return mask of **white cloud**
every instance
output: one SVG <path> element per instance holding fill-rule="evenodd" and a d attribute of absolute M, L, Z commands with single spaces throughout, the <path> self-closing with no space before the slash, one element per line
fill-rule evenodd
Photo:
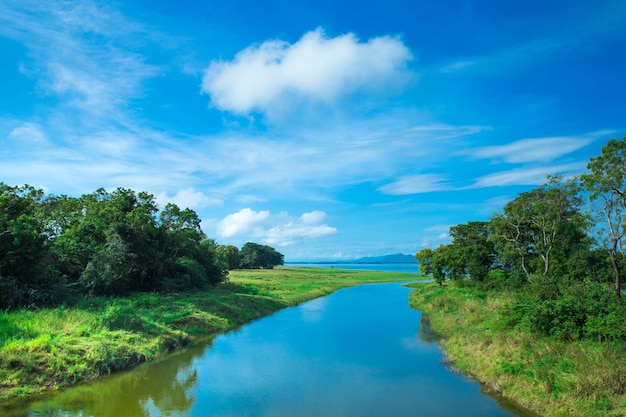
<path fill-rule="evenodd" d="M 144 29 L 118 12 L 106 6 L 93 1 L 57 2 L 22 1 L 7 1 L 0 15 L 0 34 L 21 41 L 29 50 L 32 60 L 22 65 L 22 71 L 31 77 L 38 78 L 42 91 L 60 97 L 63 103 L 71 105 L 82 111 L 94 114 L 101 114 L 111 112 L 120 113 L 127 102 L 142 95 L 144 80 L 157 74 L 158 68 L 145 63 L 146 59 L 127 46 L 138 45 L 148 37 Z"/>
<path fill-rule="evenodd" d="M 246 208 L 228 215 L 218 223 L 217 228 L 218 234 L 223 238 L 229 238 L 239 235 L 247 236 L 247 238 L 259 240 L 264 243 L 279 246 L 287 246 L 306 239 L 313 239 L 337 233 L 337 229 L 322 223 L 326 217 L 326 213 L 319 211 L 304 213 L 299 217 L 295 218 L 284 212 L 272 214 L 268 211 L 257 211 Z"/>
<path fill-rule="evenodd" d="M 258 212 L 254 211 L 249 208 L 245 208 L 237 212 L 228 215 L 218 224 L 218 232 L 220 236 L 226 238 L 242 234 L 251 234 L 256 235 L 259 229 L 263 227 L 270 218 L 270 211 L 262 211 Z"/>
<path fill-rule="evenodd" d="M 47 141 L 45 135 L 39 126 L 35 124 L 31 123 L 23 123 L 22 126 L 15 128 L 9 133 L 8 138 L 12 140 L 18 141 L 24 143 L 44 143 Z"/>
<path fill-rule="evenodd" d="M 536 138 L 519 140 L 505 145 L 497 146 L 488 146 L 474 149 L 466 152 L 477 158 L 501 160 L 510 163 L 539 162 L 551 161 L 585 147 L 595 140 L 596 136 L 608 134 L 604 131 L 582 136 Z"/>
<path fill-rule="evenodd" d="M 547 175 L 562 174 L 567 176 L 572 175 L 576 175 L 584 172 L 586 166 L 586 162 L 577 162 L 573 163 L 554 166 L 546 166 L 530 168 L 523 168 L 497 172 L 478 178 L 476 182 L 467 188 L 470 189 L 500 186 L 525 185 L 539 185 L 544 184 L 547 180 Z"/>
<path fill-rule="evenodd" d="M 450 189 L 450 185 L 446 184 L 446 180 L 443 176 L 435 174 L 420 174 L 401 177 L 394 182 L 379 188 L 381 192 L 392 195 L 403 195 L 423 193 Z"/>
<path fill-rule="evenodd" d="M 449 231 L 451 225 L 445 224 L 437 224 L 429 227 L 423 230 L 420 243 L 420 247 L 429 247 L 433 248 L 445 243 L 446 243 L 450 240 Z"/>
<path fill-rule="evenodd" d="M 265 234 L 264 240 L 270 244 L 274 244 L 278 246 L 285 246 L 293 244 L 300 240 L 309 239 L 313 239 L 337 233 L 337 229 L 322 223 L 326 216 L 325 212 L 316 211 L 315 212 L 305 213 L 295 220 L 290 220 L 284 223 L 271 228 Z"/>
<path fill-rule="evenodd" d="M 197 191 L 193 188 L 185 188 L 187 189 L 178 190 L 175 195 L 171 196 L 165 193 L 161 193 L 156 196 L 156 200 L 163 206 L 169 202 L 171 202 L 182 208 L 190 208 L 194 210 L 222 204 L 222 200 L 206 196 L 203 192 Z"/>
<path fill-rule="evenodd" d="M 493 50 L 482 55 L 473 56 L 455 57 L 450 63 L 445 63 L 438 69 L 442 72 L 452 72 L 467 71 L 488 73 L 506 71 L 510 72 L 523 70 L 529 66 L 534 65 L 574 53 L 583 55 L 595 50 L 592 45 L 605 41 L 616 34 L 622 34 L 624 25 L 626 21 L 626 10 L 621 1 L 588 3 L 584 18 L 570 23 L 566 19 L 552 21 L 553 25 L 545 26 L 548 31 L 536 30 L 531 37 L 518 43 L 507 43 L 505 48 Z"/>
<path fill-rule="evenodd" d="M 464 70 L 471 67 L 476 64 L 475 63 L 475 62 L 468 60 L 463 60 L 455 62 L 454 62 L 445 66 L 441 68 L 441 72 L 444 73 L 453 73 Z"/>
<path fill-rule="evenodd" d="M 322 222 L 326 216 L 326 213 L 325 213 L 321 211 L 314 211 L 312 212 L 305 213 L 300 217 L 300 221 L 304 224 L 317 224 Z"/>
<path fill-rule="evenodd" d="M 307 33 L 293 45 L 279 40 L 267 41 L 257 46 L 252 46 L 238 53 L 232 61 L 213 61 L 204 73 L 202 91 L 210 95 L 212 104 L 220 109 L 241 113 L 247 113 L 254 110 L 265 111 L 279 100 L 284 100 L 286 96 L 306 98 L 330 103 L 342 95 L 363 89 L 383 89 L 407 79 L 408 73 L 406 66 L 413 56 L 400 39 L 386 36 L 374 38 L 364 43 L 359 41 L 354 34 L 350 33 L 333 38 L 326 37 L 321 28 Z"/>

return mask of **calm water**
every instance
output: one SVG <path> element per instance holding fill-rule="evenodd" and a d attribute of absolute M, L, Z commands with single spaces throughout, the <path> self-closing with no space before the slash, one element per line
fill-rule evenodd
<path fill-rule="evenodd" d="M 405 272 L 418 274 L 419 271 L 417 263 L 390 263 L 370 264 L 366 263 L 362 264 L 336 263 L 331 264 L 323 263 L 325 264 L 309 263 L 286 263 L 285 267 L 299 267 L 322 268 L 332 268 L 356 270 L 369 270 L 374 271 L 397 272 Z"/>
<path fill-rule="evenodd" d="M 7 417 L 28 416 L 132 417 L 145 416 L 358 416 L 490 417 L 523 415 L 506 410 L 493 399 L 482 394 L 478 384 L 450 371 L 442 362 L 442 355 L 427 328 L 420 327 L 420 313 L 410 308 L 407 302 L 409 290 L 397 283 L 364 285 L 339 291 L 329 296 L 286 309 L 217 338 L 210 344 L 188 348 L 161 361 L 91 383 L 72 388 L 27 404 L 14 404 L 12 408 L 0 407 L 0 414 Z"/>

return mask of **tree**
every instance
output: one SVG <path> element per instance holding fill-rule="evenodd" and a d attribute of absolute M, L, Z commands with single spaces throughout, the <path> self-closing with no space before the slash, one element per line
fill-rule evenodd
<path fill-rule="evenodd" d="M 181 210 L 177 205 L 169 203 L 160 214 L 160 228 L 162 235 L 162 243 L 164 258 L 164 275 L 161 279 L 167 290 L 175 290 L 200 288 L 208 284 L 214 284 L 223 280 L 224 276 L 217 257 L 216 244 L 213 240 L 207 239 L 200 227 L 200 220 L 195 211 L 188 209 Z"/>
<path fill-rule="evenodd" d="M 518 197 L 506 204 L 502 214 L 495 214 L 489 224 L 495 242 L 504 259 L 508 259 L 514 262 L 518 262 L 528 280 L 532 274 L 537 273 L 544 279 L 549 275 L 553 251 L 564 242 L 567 229 L 582 223 L 579 209 L 581 202 L 575 192 L 575 188 L 570 184 L 564 184 L 559 177 L 551 177 L 549 182 L 529 192 L 521 193 Z"/>
<path fill-rule="evenodd" d="M 240 255 L 239 250 L 236 246 L 230 245 L 219 245 L 216 249 L 216 253 L 219 263 L 222 267 L 222 269 L 231 270 L 239 268 L 241 263 L 241 259 Z"/>
<path fill-rule="evenodd" d="M 495 258 L 495 250 L 493 242 L 490 239 L 490 234 L 487 222 L 474 221 L 464 224 L 450 227 L 450 234 L 453 240 L 450 249 L 457 252 L 457 256 L 461 261 L 464 267 L 466 274 L 473 280 L 481 282 L 486 279 L 493 263 Z"/>
<path fill-rule="evenodd" d="M 433 260 L 433 273 L 434 277 L 437 281 L 446 279 L 450 280 L 459 281 L 465 279 L 467 275 L 466 273 L 465 264 L 462 253 L 449 243 L 448 245 L 441 245 L 434 251 Z"/>
<path fill-rule="evenodd" d="M 589 193 L 589 199 L 592 204 L 592 211 L 597 222 L 598 243 L 608 252 L 614 271 L 614 289 L 617 299 L 621 301 L 621 265 L 626 259 L 623 245 L 626 232 L 626 137 L 620 140 L 613 139 L 608 141 L 603 147 L 599 156 L 591 158 L 587 168 L 590 172 L 581 176 L 580 180 L 584 188 Z"/>
<path fill-rule="evenodd" d="M 118 295 L 133 291 L 165 291 L 198 289 L 224 280 L 223 269 L 217 264 L 216 243 L 205 236 L 200 227 L 200 220 L 194 211 L 168 204 L 160 214 L 153 195 L 122 188 L 109 192 L 103 189 L 75 198 L 64 196 L 44 196 L 43 190 L 37 190 L 29 186 L 13 187 L 0 183 L 0 307 L 49 304 L 61 301 L 71 293 L 95 295 Z"/>
<path fill-rule="evenodd" d="M 418 266 L 421 273 L 425 275 L 433 275 L 433 255 L 434 253 L 432 249 L 428 248 L 423 248 L 417 252 L 414 256 L 417 260 L 419 265 Z"/>
<path fill-rule="evenodd" d="M 63 290 L 62 279 L 50 264 L 50 249 L 43 221 L 42 210 L 44 196 L 43 192 L 28 185 L 21 187 L 12 187 L 0 182 L 0 307 L 13 307 L 23 305 L 51 303 L 57 301 Z"/>
<path fill-rule="evenodd" d="M 120 295 L 126 293 L 131 286 L 131 281 L 136 264 L 135 259 L 138 256 L 132 252 L 119 234 L 114 230 L 110 230 L 107 235 L 105 245 L 95 253 L 82 272 L 80 282 L 89 295 Z"/>
<path fill-rule="evenodd" d="M 277 265 L 282 265 L 284 262 L 284 256 L 273 248 L 265 245 L 260 245 L 252 242 L 248 242 L 243 245 L 240 253 L 241 261 L 241 268 L 248 269 L 256 269 L 260 268 L 271 269 Z"/>

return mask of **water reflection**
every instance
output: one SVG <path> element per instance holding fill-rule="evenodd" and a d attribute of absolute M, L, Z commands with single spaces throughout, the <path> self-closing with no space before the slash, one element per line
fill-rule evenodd
<path fill-rule="evenodd" d="M 421 341 L 425 343 L 436 343 L 442 340 L 440 335 L 439 335 L 433 330 L 428 316 L 422 314 L 420 321 L 420 327 L 417 334 L 417 338 Z"/>
<path fill-rule="evenodd" d="M 205 348 L 192 348 L 177 353 L 164 360 L 142 365 L 131 371 L 113 375 L 92 383 L 83 384 L 49 395 L 43 395 L 30 404 L 22 404 L 18 401 L 0 407 L 0 415 L 7 417 L 133 417 L 171 416 L 188 414 L 195 402 L 198 383 L 198 374 L 193 362 L 202 355 Z"/>
<path fill-rule="evenodd" d="M 130 417 L 177 416 L 194 417 L 267 416 L 320 416 L 399 417 L 419 415 L 433 417 L 502 417 L 522 414 L 508 411 L 491 398 L 481 394 L 479 385 L 459 375 L 451 373 L 442 364 L 442 353 L 427 318 L 407 305 L 408 289 L 397 284 L 376 284 L 341 290 L 327 297 L 284 310 L 215 339 L 211 346 L 190 347 L 155 363 L 145 365 L 131 371 L 40 398 L 33 402 L 0 407 L 0 415 L 4 417 Z"/>

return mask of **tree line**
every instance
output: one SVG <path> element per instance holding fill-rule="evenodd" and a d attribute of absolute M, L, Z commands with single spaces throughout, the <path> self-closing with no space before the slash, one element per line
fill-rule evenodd
<path fill-rule="evenodd" d="M 448 281 L 463 286 L 473 286 L 486 291 L 513 291 L 515 301 L 509 307 L 505 319 L 510 326 L 524 327 L 536 332 L 566 340 L 592 339 L 603 340 L 626 340 L 626 311 L 622 304 L 622 281 L 626 263 L 624 248 L 626 232 L 626 137 L 621 140 L 611 139 L 603 147 L 600 155 L 590 158 L 585 174 L 567 180 L 557 176 L 550 176 L 546 183 L 530 191 L 521 193 L 487 221 L 470 221 L 450 228 L 451 243 L 442 245 L 435 249 L 423 248 L 415 254 L 421 272 L 430 276 L 441 285 Z"/>
<path fill-rule="evenodd" d="M 219 246 L 213 239 L 209 239 L 200 228 L 200 218 L 190 208 L 182 209 L 170 202 L 160 211 L 152 194 L 120 188 L 110 193 L 103 189 L 78 197 L 45 195 L 43 191 L 30 186 L 10 186 L 0 182 L 0 308 L 49 305 L 68 302 L 81 296 L 109 295 L 114 296 L 137 292 L 168 292 L 200 289 L 225 281 L 228 269 L 241 268 L 269 268 L 283 263 L 283 256 L 271 247 L 248 243 L 235 256 L 230 246 Z"/>

